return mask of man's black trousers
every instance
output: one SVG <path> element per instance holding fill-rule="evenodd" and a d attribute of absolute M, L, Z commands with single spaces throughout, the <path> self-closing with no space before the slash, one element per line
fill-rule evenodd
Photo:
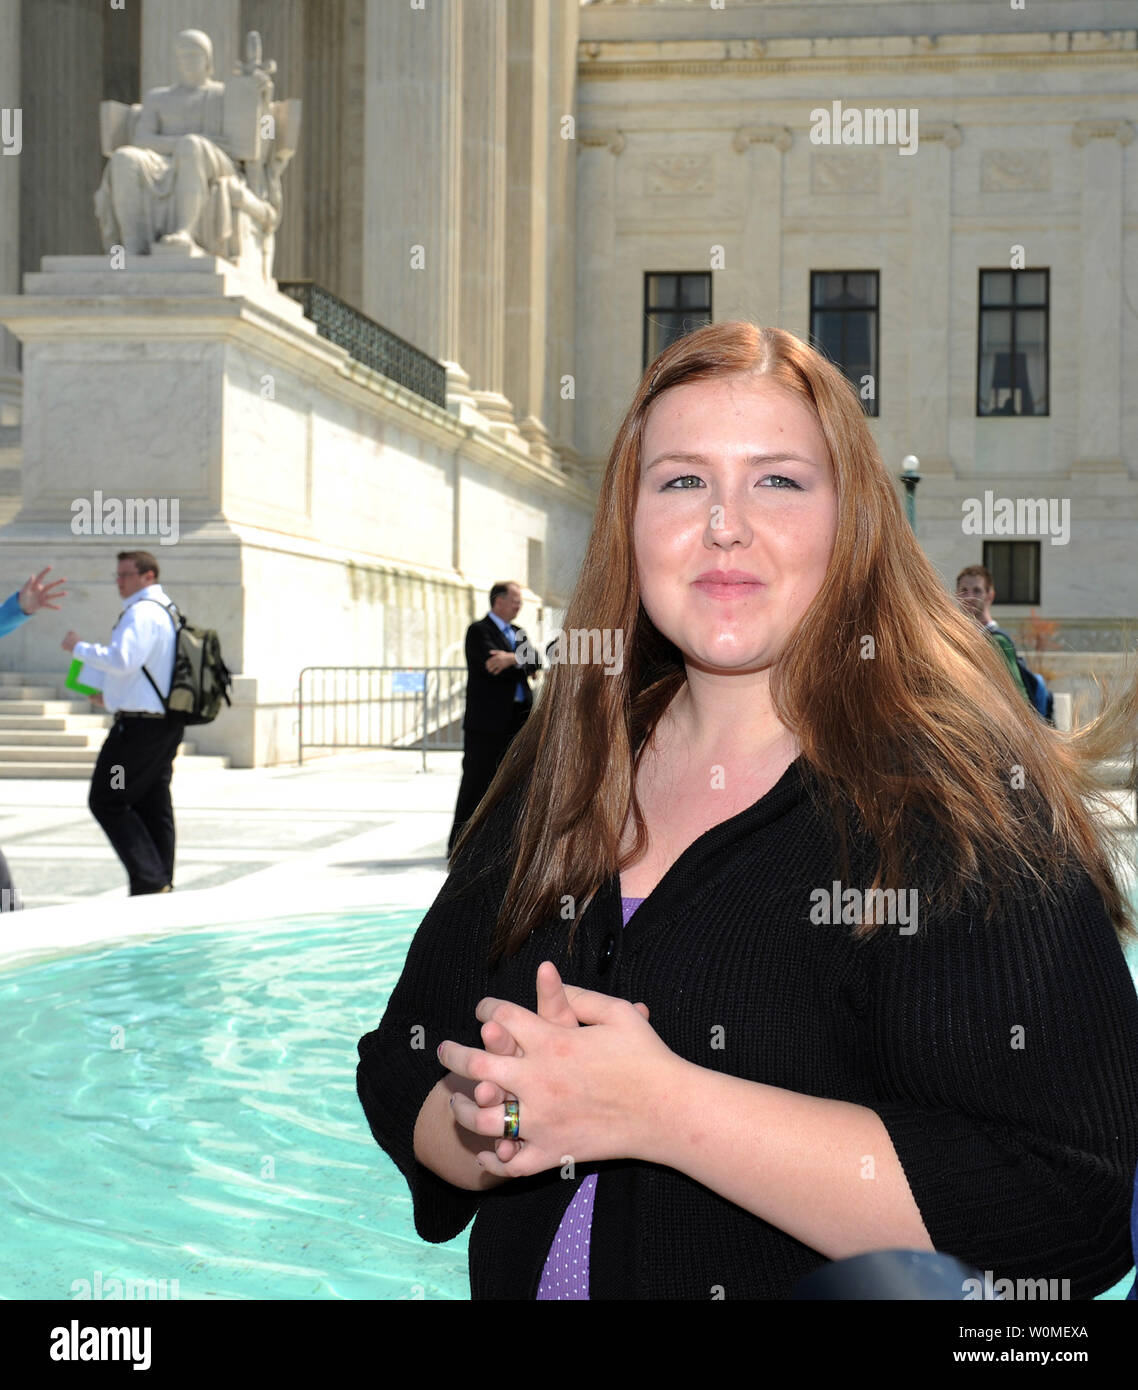
<path fill-rule="evenodd" d="M 513 739 L 523 726 L 532 708 L 532 703 L 517 701 L 514 706 L 510 726 L 502 734 L 468 730 L 464 732 L 464 750 L 461 780 L 453 823 L 448 839 L 447 851 L 448 857 L 466 821 L 470 819 L 489 786 Z"/>
<path fill-rule="evenodd" d="M 175 853 L 175 827 L 170 792 L 173 762 L 185 732 L 184 720 L 121 716 L 110 730 L 97 759 L 87 804 L 127 871 L 131 895 L 155 893 L 172 884 Z"/>

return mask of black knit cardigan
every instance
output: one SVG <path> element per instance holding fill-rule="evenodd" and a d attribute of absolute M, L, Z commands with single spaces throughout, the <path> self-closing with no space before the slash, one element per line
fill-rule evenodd
<path fill-rule="evenodd" d="M 469 1243 L 471 1297 L 532 1300 L 560 1218 L 587 1172 L 598 1172 L 590 1259 L 591 1299 L 779 1299 L 826 1257 L 674 1169 L 631 1160 L 579 1165 L 571 1180 L 555 1170 L 478 1193 L 457 1189 L 420 1165 L 411 1137 L 421 1104 L 443 1074 L 435 1049 L 443 1038 L 481 1047 L 475 1005 L 488 994 L 535 1008 L 537 964 L 551 958 L 568 982 L 650 1005 L 652 1025 L 672 1051 L 700 1066 L 791 1090 L 864 1105 L 882 1117 L 934 1247 L 995 1278 L 1069 1279 L 1071 1298 L 1091 1298 L 1122 1278 L 1130 1266 L 1128 1219 L 1138 1148 L 1138 997 L 1100 896 L 1081 868 L 1057 875 L 1057 906 L 1024 887 L 989 926 L 975 908 L 939 913 L 920 896 L 917 932 L 886 924 L 868 942 L 854 943 L 849 926 L 811 922 L 839 875 L 834 827 L 809 792 L 810 774 L 800 758 L 759 802 L 701 835 L 679 858 L 623 929 L 615 874 L 581 916 L 571 958 L 561 918 L 538 927 L 520 951 L 490 972 L 487 952 L 509 865 L 476 874 L 498 858 L 519 803 L 518 789 L 502 803 L 440 892 L 412 940 L 403 972 L 378 1027 L 359 1040 L 358 1094 L 376 1141 L 398 1166 L 412 1191 L 416 1232 L 429 1243 L 452 1239 L 477 1215 Z M 855 847 L 850 886 L 869 887 L 872 864 Z"/>

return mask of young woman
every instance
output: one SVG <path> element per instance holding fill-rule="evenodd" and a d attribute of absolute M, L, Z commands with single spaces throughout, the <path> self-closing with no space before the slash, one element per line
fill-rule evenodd
<path fill-rule="evenodd" d="M 623 666 L 590 661 L 588 640 L 570 648 L 455 849 L 450 876 L 417 933 L 379 1029 L 360 1040 L 359 1094 L 375 1137 L 409 1181 L 418 1233 L 429 1242 L 453 1238 L 477 1212 L 469 1249 L 473 1298 L 779 1298 L 823 1262 L 876 1248 L 938 1249 L 998 1278 L 1069 1278 L 1076 1299 L 1104 1291 L 1129 1268 L 1128 1216 L 1138 1145 L 1138 1004 L 1120 944 L 1132 935 L 1090 766 L 1122 743 L 1138 718 L 1138 687 L 1079 736 L 1059 735 L 1026 706 L 992 647 L 953 601 L 909 531 L 854 392 L 832 365 L 787 332 L 727 322 L 689 334 L 660 355 L 642 381 L 612 449 L 566 630 L 624 633 Z"/>

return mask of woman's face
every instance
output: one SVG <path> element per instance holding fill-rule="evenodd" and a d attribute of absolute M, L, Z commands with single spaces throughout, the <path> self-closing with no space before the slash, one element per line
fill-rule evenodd
<path fill-rule="evenodd" d="M 640 481 L 634 524 L 635 553 L 642 604 L 657 628 L 678 647 L 687 662 L 705 670 L 735 672 L 770 667 L 823 584 L 838 527 L 834 472 L 821 430 L 807 406 L 793 394 L 751 373 L 685 384 L 667 390 L 650 406 L 643 430 Z M 704 574 L 730 570 L 752 582 L 725 584 L 704 581 Z"/>

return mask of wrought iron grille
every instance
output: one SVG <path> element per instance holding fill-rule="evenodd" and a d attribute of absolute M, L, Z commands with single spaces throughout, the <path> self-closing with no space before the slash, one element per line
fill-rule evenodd
<path fill-rule="evenodd" d="M 348 352 L 354 359 L 442 408 L 446 408 L 446 373 L 441 364 L 311 280 L 278 281 L 279 289 L 300 303 L 306 316 L 314 322 L 320 335 Z"/>

